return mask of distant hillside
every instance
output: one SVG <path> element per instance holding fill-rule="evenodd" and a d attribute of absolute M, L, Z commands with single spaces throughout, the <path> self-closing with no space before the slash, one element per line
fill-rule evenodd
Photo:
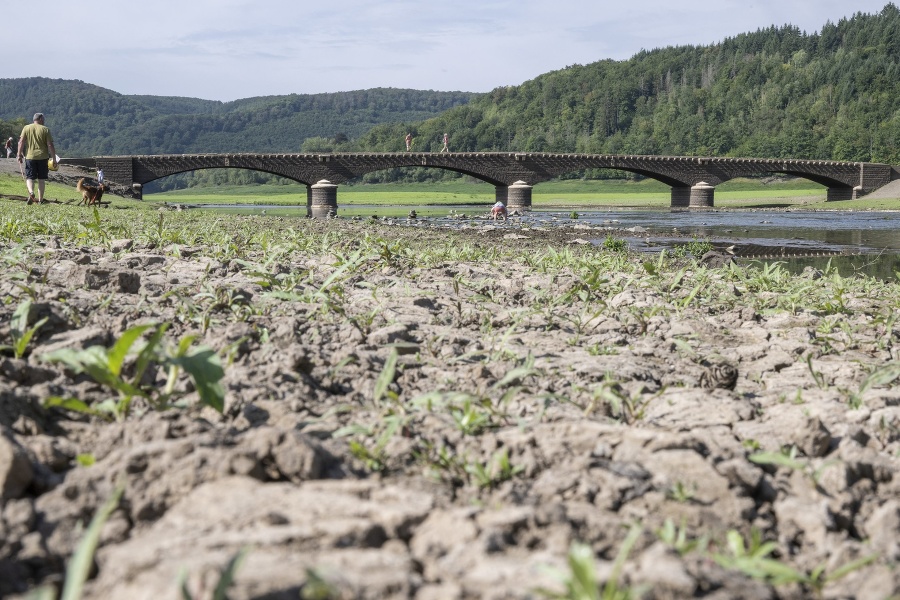
<path fill-rule="evenodd" d="M 227 103 L 190 98 L 124 95 L 82 81 L 40 78 L 0 79 L 0 120 L 7 122 L 4 130 L 19 128 L 23 119 L 29 123 L 34 112 L 44 112 L 61 152 L 68 156 L 84 155 L 213 152 L 299 152 L 309 140 L 321 144 L 323 139 L 347 143 L 378 124 L 416 122 L 430 118 L 470 101 L 475 93 L 406 90 L 385 88 L 326 94 L 275 96 L 250 98 Z"/>
<path fill-rule="evenodd" d="M 825 23 L 819 33 L 806 33 L 791 25 L 772 27 L 736 36 L 710 46 L 686 46 L 644 51 L 625 61 L 607 60 L 548 73 L 517 86 L 500 87 L 438 117 L 415 125 L 413 130 L 421 149 L 439 151 L 442 132 L 449 132 L 452 150 L 579 152 L 625 154 L 747 156 L 874 161 L 900 164 L 900 10 L 891 2 L 877 14 L 858 13 L 837 23 Z M 363 148 L 393 150 L 407 127 L 388 124 L 375 127 L 358 142 Z"/>

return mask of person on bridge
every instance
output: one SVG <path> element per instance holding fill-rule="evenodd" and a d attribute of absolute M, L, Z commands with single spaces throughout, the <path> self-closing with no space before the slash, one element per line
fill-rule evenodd
<path fill-rule="evenodd" d="M 34 180 L 38 179 L 38 194 L 36 202 L 40 205 L 44 200 L 45 183 L 49 175 L 49 158 L 57 156 L 50 130 L 44 124 L 44 113 L 35 113 L 33 117 L 33 123 L 25 126 L 21 133 L 18 146 L 17 160 L 20 164 L 24 161 L 25 168 L 23 174 L 29 194 L 28 204 L 35 203 L 34 186 Z"/>
<path fill-rule="evenodd" d="M 411 133 L 407 133 L 406 138 L 405 136 L 406 151 L 410 151 L 412 142 L 412 137 Z"/>
<path fill-rule="evenodd" d="M 494 220 L 500 219 L 505 220 L 507 219 L 507 210 L 505 206 L 502 201 L 498 201 L 491 207 L 491 215 Z"/>
<path fill-rule="evenodd" d="M 442 153 L 445 152 L 449 152 L 449 148 L 448 144 L 449 142 L 449 138 L 448 133 L 445 132 L 443 135 L 443 146 L 440 152 Z"/>

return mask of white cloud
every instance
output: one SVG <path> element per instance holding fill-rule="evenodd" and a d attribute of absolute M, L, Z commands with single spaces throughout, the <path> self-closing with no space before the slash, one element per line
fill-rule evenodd
<path fill-rule="evenodd" d="M 118 0 L 84 0 L 78 3 L 49 0 L 40 5 L 36 16 L 34 4 L 15 3 L 4 9 L 10 23 L 30 24 L 37 18 L 46 43 L 45 59 L 36 64 L 23 49 L 17 60 L 6 54 L 0 77 L 41 76 L 83 80 L 121 93 L 184 96 L 228 100 L 264 95 L 327 92 L 386 87 L 484 92 L 502 85 L 515 85 L 549 71 L 609 58 L 624 60 L 640 50 L 677 45 L 706 45 L 740 33 L 790 23 L 810 33 L 857 12 L 878 13 L 887 2 L 880 0 L 858 0 L 849 8 L 845 0 L 728 0 L 706 1 L 634 0 L 626 4 L 572 0 L 456 0 L 452 2 L 423 2 L 419 0 L 351 0 L 329 4 L 292 0 L 161 0 L 140 6 Z"/>

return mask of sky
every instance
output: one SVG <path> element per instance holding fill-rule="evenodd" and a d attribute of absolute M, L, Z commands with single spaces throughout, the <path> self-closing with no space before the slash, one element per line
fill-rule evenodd
<path fill-rule="evenodd" d="M 8 45 L 0 57 L 0 78 L 43 77 L 80 80 L 121 93 L 188 97 L 225 101 L 261 96 L 324 93 L 384 87 L 442 91 L 486 92 L 501 86 L 518 85 L 547 72 L 606 59 L 625 60 L 640 51 L 682 45 L 708 45 L 742 33 L 789 23 L 811 34 L 858 12 L 878 13 L 890 0 L 630 0 L 623 2 L 596 0 L 157 0 L 139 3 L 117 0 L 11 2 L 3 10 Z"/>

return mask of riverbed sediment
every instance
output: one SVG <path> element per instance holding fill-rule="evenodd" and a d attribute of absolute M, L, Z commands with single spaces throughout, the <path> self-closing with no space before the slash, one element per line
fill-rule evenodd
<path fill-rule="evenodd" d="M 900 472 L 900 341 L 898 284 L 810 269 L 796 277 L 778 267 L 706 266 L 689 259 L 637 256 L 616 245 L 581 244 L 576 230 L 413 230 L 376 223 L 112 212 L 100 226 L 57 205 L 59 220 L 48 226 L 12 201 L 0 200 L 17 223 L 2 241 L 0 342 L 9 345 L 0 359 L 0 595 L 17 598 L 40 585 L 58 583 L 90 517 L 120 488 L 122 494 L 103 529 L 85 597 L 177 598 L 180 578 L 196 593 L 212 588 L 231 559 L 241 556 L 229 598 L 293 598 L 317 588 L 347 598 L 522 598 L 564 593 L 573 562 L 586 559 L 597 578 L 654 598 L 806 598 L 822 590 L 825 597 L 883 598 L 900 593 Z M 27 321 L 14 318 L 24 304 Z"/>

